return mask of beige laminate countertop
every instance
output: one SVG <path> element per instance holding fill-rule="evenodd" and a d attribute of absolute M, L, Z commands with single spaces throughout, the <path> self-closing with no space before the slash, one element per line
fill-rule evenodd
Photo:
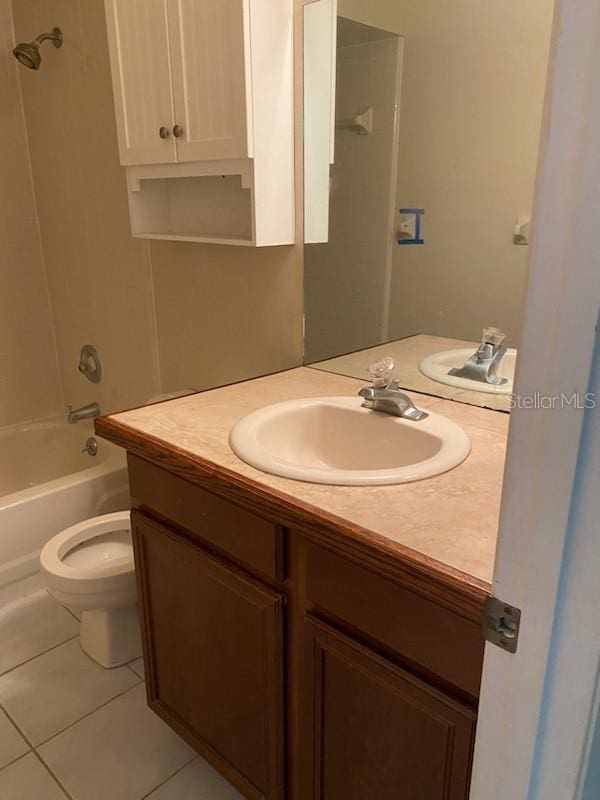
<path fill-rule="evenodd" d="M 113 415 L 110 419 L 138 434 L 152 437 L 163 445 L 202 459 L 241 476 L 264 489 L 276 491 L 290 501 L 312 507 L 360 528 L 372 535 L 403 546 L 468 576 L 487 583 L 491 583 L 497 532 L 508 423 L 507 414 L 412 393 L 417 405 L 434 409 L 461 425 L 472 439 L 472 453 L 462 465 L 440 476 L 410 484 L 374 487 L 341 487 L 303 483 L 263 473 L 241 461 L 228 446 L 228 435 L 233 425 L 251 411 L 276 402 L 302 397 L 355 395 L 365 382 L 304 367 L 261 378 Z"/>

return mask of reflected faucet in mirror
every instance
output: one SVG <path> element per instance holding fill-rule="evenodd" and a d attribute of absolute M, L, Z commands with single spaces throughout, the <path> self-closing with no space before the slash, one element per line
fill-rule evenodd
<path fill-rule="evenodd" d="M 362 388 L 358 393 L 364 400 L 362 406 L 371 410 L 392 415 L 416 422 L 424 420 L 428 417 L 427 413 L 417 408 L 409 396 L 400 389 L 400 384 L 393 376 L 395 364 L 392 358 L 387 357 L 369 366 L 369 376 L 373 382 L 372 386 Z"/>
<path fill-rule="evenodd" d="M 465 363 L 462 367 L 449 370 L 448 374 L 453 376 L 498 386 L 508 383 L 506 379 L 497 375 L 497 371 L 501 361 L 508 349 L 505 344 L 506 334 L 498 328 L 491 327 L 483 330 L 481 345 L 478 349 Z"/>

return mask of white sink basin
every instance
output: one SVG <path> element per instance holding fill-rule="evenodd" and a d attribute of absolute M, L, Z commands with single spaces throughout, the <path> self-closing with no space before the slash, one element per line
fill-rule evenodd
<path fill-rule="evenodd" d="M 416 422 L 363 408 L 359 397 L 323 397 L 289 401 L 266 407 L 243 418 L 231 431 L 229 440 L 232 450 L 245 462 L 265 472 L 297 480 L 322 484 L 363 486 L 406 483 L 438 475 L 460 464 L 470 453 L 470 440 L 466 433 L 455 423 L 443 416 L 430 411 L 426 419 Z"/>
<path fill-rule="evenodd" d="M 467 359 L 474 354 L 476 348 L 467 348 L 439 352 L 426 357 L 419 365 L 420 371 L 427 377 L 440 383 L 462 389 L 494 394 L 507 395 L 513 393 L 513 388 L 517 353 L 517 349 L 508 349 L 501 361 L 497 372 L 497 376 L 508 379 L 506 383 L 499 385 L 494 385 L 450 375 L 447 373 L 452 369 L 462 367 Z"/>

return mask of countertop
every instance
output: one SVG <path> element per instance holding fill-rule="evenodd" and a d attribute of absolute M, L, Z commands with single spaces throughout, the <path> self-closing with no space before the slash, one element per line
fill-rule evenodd
<path fill-rule="evenodd" d="M 509 415 L 412 392 L 416 405 L 437 411 L 461 425 L 471 438 L 472 452 L 463 464 L 440 476 L 410 484 L 374 487 L 340 487 L 303 483 L 263 473 L 241 461 L 228 446 L 228 435 L 233 425 L 251 411 L 276 402 L 302 397 L 355 395 L 366 382 L 303 367 L 273 375 L 112 415 L 97 422 L 98 433 L 135 452 L 143 439 L 153 444 L 175 461 L 179 458 L 187 463 L 211 466 L 267 497 L 271 494 L 293 507 L 314 513 L 352 531 L 363 539 L 383 546 L 390 556 L 414 553 L 426 559 L 430 567 L 485 590 L 491 583 L 496 543 Z"/>

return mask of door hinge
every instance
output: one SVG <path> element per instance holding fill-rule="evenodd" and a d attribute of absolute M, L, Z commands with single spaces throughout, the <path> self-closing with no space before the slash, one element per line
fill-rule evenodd
<path fill-rule="evenodd" d="M 521 610 L 502 601 L 490 595 L 485 602 L 484 611 L 483 630 L 485 639 L 510 653 L 515 653 L 517 649 L 521 616 Z"/>

